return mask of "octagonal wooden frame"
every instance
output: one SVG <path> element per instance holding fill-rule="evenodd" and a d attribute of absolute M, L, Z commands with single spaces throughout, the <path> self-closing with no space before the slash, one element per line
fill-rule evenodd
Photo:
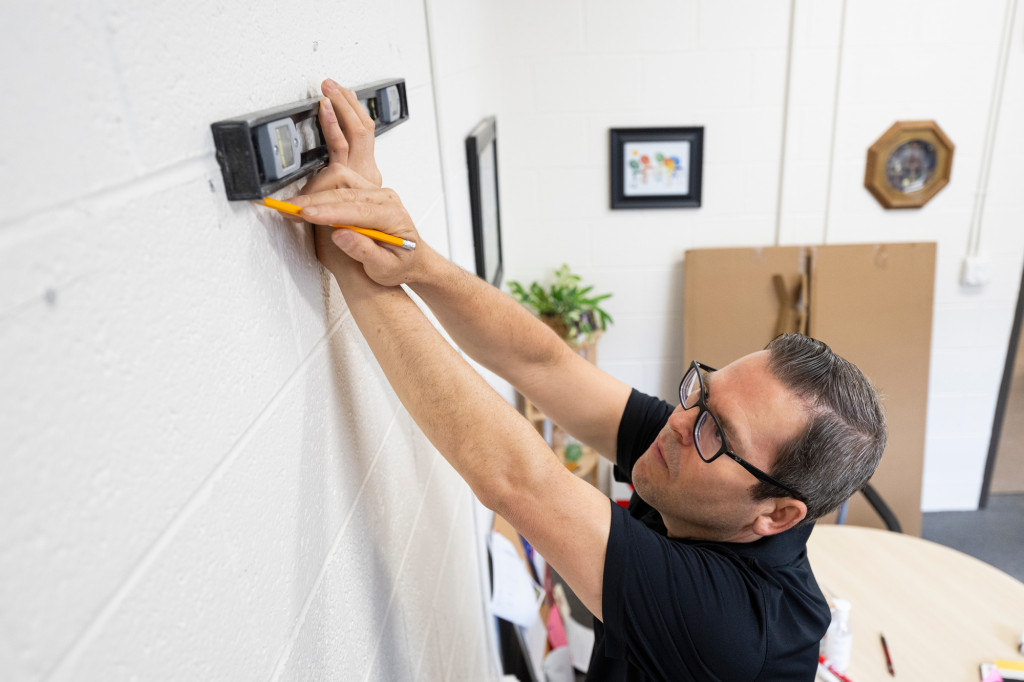
<path fill-rule="evenodd" d="M 897 121 L 868 149 L 864 185 L 882 206 L 887 209 L 921 208 L 950 181 L 954 145 L 934 120 L 919 121 Z M 885 170 L 887 160 L 893 151 L 906 142 L 917 139 L 931 143 L 936 151 L 936 172 L 921 190 L 905 194 L 894 187 L 887 181 Z"/>

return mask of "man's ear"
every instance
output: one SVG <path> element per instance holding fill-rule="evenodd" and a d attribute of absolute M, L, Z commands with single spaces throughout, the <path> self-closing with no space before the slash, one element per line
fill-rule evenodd
<path fill-rule="evenodd" d="M 769 536 L 783 532 L 795 526 L 807 516 L 807 508 L 805 503 L 794 498 L 786 497 L 780 497 L 763 501 L 769 506 L 754 520 L 753 531 L 759 536 Z"/>

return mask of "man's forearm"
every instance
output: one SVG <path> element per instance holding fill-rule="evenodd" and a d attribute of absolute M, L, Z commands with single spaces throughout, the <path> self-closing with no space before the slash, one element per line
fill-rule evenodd
<path fill-rule="evenodd" d="M 630 392 L 628 386 L 580 357 L 551 329 L 510 297 L 431 251 L 410 284 L 429 306 L 456 343 L 473 358 L 509 382 L 556 423 L 577 438 L 612 460 L 615 456 L 618 423 Z"/>
<path fill-rule="evenodd" d="M 546 369 L 563 360 L 567 347 L 552 330 L 509 296 L 432 251 L 426 259 L 418 280 L 410 283 L 410 287 L 424 300 L 459 347 L 484 366 L 507 380 L 523 392 L 529 392 L 532 383 L 543 380 Z"/>
<path fill-rule="evenodd" d="M 393 388 L 419 427 L 468 484 L 483 504 L 501 514 L 548 560 L 596 617 L 602 618 L 603 569 L 612 511 L 607 498 L 586 482 L 569 472 L 528 422 L 496 394 L 441 335 L 401 287 L 381 287 L 365 277 L 358 264 L 350 264 L 335 273 L 353 315 Z"/>
<path fill-rule="evenodd" d="M 536 431 L 488 385 L 442 337 L 401 287 L 383 287 L 367 279 L 358 263 L 333 269 L 353 317 L 399 398 L 428 438 L 467 482 L 484 504 L 499 511 L 519 493 L 533 489 L 539 481 L 561 469 L 560 465 Z"/>

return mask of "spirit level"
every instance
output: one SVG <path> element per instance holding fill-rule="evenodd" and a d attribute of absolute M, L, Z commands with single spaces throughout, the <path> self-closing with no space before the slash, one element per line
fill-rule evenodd
<path fill-rule="evenodd" d="M 328 155 L 317 115 L 320 98 L 313 98 L 213 123 L 211 128 L 228 200 L 260 199 L 326 165 Z M 375 135 L 379 135 L 410 118 L 404 79 L 390 79 L 369 84 L 353 89 L 375 123 Z"/>

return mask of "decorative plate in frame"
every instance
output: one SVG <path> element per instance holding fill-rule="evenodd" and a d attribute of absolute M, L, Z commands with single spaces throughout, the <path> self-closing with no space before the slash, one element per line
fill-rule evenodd
<path fill-rule="evenodd" d="M 865 186 L 885 209 L 921 208 L 949 182 L 954 146 L 935 121 L 900 121 L 893 124 L 868 150 L 865 174 Z"/>

